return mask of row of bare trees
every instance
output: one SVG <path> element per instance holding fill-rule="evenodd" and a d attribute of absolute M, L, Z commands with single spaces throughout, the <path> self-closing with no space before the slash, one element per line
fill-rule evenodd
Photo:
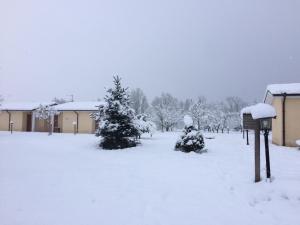
<path fill-rule="evenodd" d="M 241 109 L 248 104 L 239 97 L 230 97 L 218 102 L 209 102 L 204 96 L 200 96 L 196 99 L 192 99 L 180 100 L 168 93 L 163 93 L 159 96 L 155 97 L 151 103 L 149 104 L 146 96 L 141 89 L 137 89 L 133 89 L 130 96 L 131 106 L 137 114 L 147 114 L 156 124 L 161 131 L 168 131 L 182 127 L 182 119 L 184 115 L 189 115 L 193 118 L 194 124 L 198 130 L 205 130 L 213 132 L 222 132 L 234 129 L 241 129 L 240 116 L 239 114 Z"/>

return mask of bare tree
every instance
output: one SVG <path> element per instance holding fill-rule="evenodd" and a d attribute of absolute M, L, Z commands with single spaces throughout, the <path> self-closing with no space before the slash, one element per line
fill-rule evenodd
<path fill-rule="evenodd" d="M 240 121 L 240 113 L 241 109 L 248 105 L 247 104 L 247 103 L 239 97 L 233 96 L 226 98 L 224 104 L 224 110 L 228 115 L 228 119 L 230 128 L 237 129 L 242 129 Z"/>
<path fill-rule="evenodd" d="M 197 127 L 199 131 L 201 127 L 201 124 L 204 125 L 204 121 L 206 117 L 205 116 L 208 112 L 208 108 L 206 98 L 202 96 L 200 96 L 195 103 L 196 104 L 193 104 L 190 111 L 191 111 L 192 116 L 193 120 L 197 123 Z"/>
<path fill-rule="evenodd" d="M 137 115 L 146 113 L 146 112 L 149 107 L 148 101 L 146 96 L 143 91 L 139 88 L 135 88 L 137 89 L 133 89 L 130 94 L 130 105 L 135 111 L 135 112 Z"/>
<path fill-rule="evenodd" d="M 55 104 L 60 104 L 64 103 L 69 102 L 69 101 L 63 98 L 60 98 L 54 97 L 52 101 L 53 102 L 57 103 Z"/>
<path fill-rule="evenodd" d="M 228 111 L 229 112 L 233 113 L 237 112 L 239 113 L 243 107 L 244 108 L 246 105 L 247 107 L 247 103 L 239 97 L 235 96 L 230 96 L 232 97 L 227 97 L 225 100 L 224 104 L 225 104 Z"/>
<path fill-rule="evenodd" d="M 35 113 L 35 117 L 40 120 L 46 120 L 48 127 L 49 131 L 49 135 L 53 134 L 52 133 L 53 125 L 52 121 L 54 116 L 59 114 L 59 112 L 54 109 L 54 107 L 46 105 L 41 105 L 36 109 Z"/>
<path fill-rule="evenodd" d="M 180 101 L 179 104 L 180 108 L 183 110 L 184 114 L 190 114 L 192 106 L 194 105 L 194 103 L 193 99 L 187 98 L 189 99 L 183 100 L 185 101 Z"/>
<path fill-rule="evenodd" d="M 182 112 L 179 106 L 179 101 L 174 97 L 170 94 L 166 93 L 164 93 L 159 97 L 157 97 L 153 100 L 152 105 L 153 111 L 155 115 L 156 121 L 161 130 L 164 131 L 164 129 L 169 132 L 176 125 L 181 118 L 182 116 Z"/>

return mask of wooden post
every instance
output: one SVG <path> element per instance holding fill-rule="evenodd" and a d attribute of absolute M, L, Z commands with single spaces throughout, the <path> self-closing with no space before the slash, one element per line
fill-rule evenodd
<path fill-rule="evenodd" d="M 31 129 L 31 131 L 34 132 L 35 130 L 35 125 L 36 115 L 34 114 L 36 114 L 34 110 L 32 113 Z"/>
<path fill-rule="evenodd" d="M 76 124 L 73 124 L 74 135 L 76 135 Z"/>
<path fill-rule="evenodd" d="M 49 136 L 52 135 L 52 126 L 53 126 L 50 120 L 49 125 L 49 129 L 48 134 Z"/>
<path fill-rule="evenodd" d="M 243 128 L 243 140 L 245 137 L 245 131 L 244 133 L 245 130 Z"/>
<path fill-rule="evenodd" d="M 248 146 L 249 144 L 249 134 L 248 136 L 249 131 L 247 130 L 246 130 L 247 144 Z"/>
<path fill-rule="evenodd" d="M 261 180 L 260 175 L 260 132 L 259 125 L 255 130 L 255 182 L 259 182 Z"/>

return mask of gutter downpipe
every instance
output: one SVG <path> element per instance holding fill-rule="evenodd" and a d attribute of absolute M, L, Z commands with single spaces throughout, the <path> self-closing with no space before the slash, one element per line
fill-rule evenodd
<path fill-rule="evenodd" d="M 282 130 L 283 128 L 282 133 L 283 146 L 287 145 L 286 144 L 286 135 L 285 120 L 285 116 L 286 98 L 287 94 L 285 93 L 283 93 L 283 97 L 282 108 L 282 117 L 283 115 L 282 123 L 282 127 L 283 125 Z"/>
<path fill-rule="evenodd" d="M 10 127 L 11 117 L 11 111 L 10 113 L 7 109 L 6 112 L 7 112 L 9 116 L 8 127 L 8 131 L 10 131 Z"/>
<path fill-rule="evenodd" d="M 77 122 L 76 127 L 76 133 L 78 133 L 79 121 L 79 113 L 76 111 L 73 112 L 76 114 L 76 124 Z"/>

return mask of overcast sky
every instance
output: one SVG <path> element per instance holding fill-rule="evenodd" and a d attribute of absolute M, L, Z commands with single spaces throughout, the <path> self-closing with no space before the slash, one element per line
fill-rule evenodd
<path fill-rule="evenodd" d="M 300 0 L 294 0 L 176 0 L 118 0 L 96 1 L 30 0 L 0 0 L 0 93 L 9 101 L 34 101 L 51 100 L 54 96 L 67 98 L 69 94 L 75 94 L 75 100 L 92 100 L 103 97 L 105 93 L 104 87 L 111 87 L 113 75 L 119 75 L 123 78 L 124 84 L 130 87 L 141 87 L 150 99 L 162 92 L 168 92 L 179 98 L 195 97 L 203 94 L 213 101 L 233 95 L 237 95 L 249 101 L 262 99 L 267 83 L 300 82 Z"/>

